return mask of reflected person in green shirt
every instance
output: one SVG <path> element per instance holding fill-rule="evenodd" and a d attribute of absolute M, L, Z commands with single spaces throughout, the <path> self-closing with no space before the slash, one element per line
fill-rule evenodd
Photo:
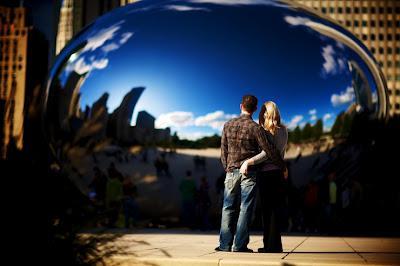
<path fill-rule="evenodd" d="M 195 199 L 197 190 L 196 189 L 196 185 L 194 180 L 193 179 L 191 171 L 187 171 L 186 173 L 186 177 L 181 181 L 179 188 L 181 193 L 182 201 L 181 220 L 183 225 L 187 226 L 190 228 L 194 227 L 193 226 L 195 210 Z"/>

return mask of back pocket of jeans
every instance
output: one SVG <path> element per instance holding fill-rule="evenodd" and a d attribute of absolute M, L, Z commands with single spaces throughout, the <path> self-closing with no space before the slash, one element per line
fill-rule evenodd
<path fill-rule="evenodd" d="M 230 173 L 229 172 L 226 176 L 224 183 L 226 188 L 230 190 L 233 188 L 233 175 Z"/>
<path fill-rule="evenodd" d="M 242 184 L 246 186 L 252 186 L 256 184 L 256 176 L 255 174 L 251 174 L 249 175 L 244 177 L 243 175 L 242 178 Z"/>

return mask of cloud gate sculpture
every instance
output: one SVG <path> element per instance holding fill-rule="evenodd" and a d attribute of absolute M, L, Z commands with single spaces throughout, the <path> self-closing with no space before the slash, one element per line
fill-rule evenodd
<path fill-rule="evenodd" d="M 74 37 L 58 56 L 50 72 L 44 109 L 45 132 L 55 159 L 63 171 L 87 197 L 96 197 L 92 184 L 96 174 L 107 176 L 117 173 L 122 182 L 132 182 L 137 188 L 136 202 L 143 216 L 158 217 L 179 217 L 181 196 L 180 183 L 189 170 L 199 186 L 203 177 L 208 180 L 212 209 L 220 209 L 217 181 L 224 174 L 219 159 L 219 140 L 223 124 L 240 113 L 239 104 L 243 94 L 254 94 L 262 102 L 272 100 L 279 106 L 284 123 L 291 130 L 286 158 L 290 164 L 291 182 L 299 187 L 328 174 L 329 165 L 347 152 L 343 144 L 351 133 L 352 123 L 359 116 L 375 119 L 385 119 L 388 112 L 388 102 L 384 77 L 373 55 L 357 38 L 342 27 L 324 16 L 290 1 L 232 0 L 149 1 L 145 0 L 116 9 L 99 18 Z M 351 178 L 354 161 L 348 160 L 336 169 L 338 181 Z M 356 158 L 357 151 L 352 150 L 351 158 Z M 257 121 L 258 111 L 253 118 Z"/>

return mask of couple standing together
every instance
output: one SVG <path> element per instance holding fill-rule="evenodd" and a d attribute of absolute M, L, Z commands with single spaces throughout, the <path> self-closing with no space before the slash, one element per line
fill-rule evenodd
<path fill-rule="evenodd" d="M 254 252 L 247 247 L 249 240 L 249 228 L 252 218 L 256 192 L 256 184 L 259 189 L 262 208 L 263 234 L 263 241 L 264 247 L 258 249 L 258 252 L 282 252 L 282 245 L 278 222 L 278 209 L 281 197 L 279 190 L 283 178 L 287 173 L 283 159 L 288 136 L 286 127 L 281 124 L 279 111 L 275 103 L 268 101 L 262 106 L 259 116 L 259 125 L 251 118 L 257 107 L 257 97 L 250 95 L 244 95 L 240 105 L 241 113 L 240 117 L 234 118 L 224 124 L 221 142 L 221 161 L 226 172 L 224 198 L 222 212 L 219 245 L 215 251 Z"/>

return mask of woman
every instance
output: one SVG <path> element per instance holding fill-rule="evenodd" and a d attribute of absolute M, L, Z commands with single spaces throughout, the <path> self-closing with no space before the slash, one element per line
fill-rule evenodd
<path fill-rule="evenodd" d="M 263 150 L 260 154 L 246 160 L 242 165 L 240 169 L 241 173 L 246 173 L 248 166 L 258 164 L 260 164 L 257 176 L 257 182 L 261 199 L 263 227 L 263 239 L 264 247 L 257 250 L 260 252 L 282 252 L 282 245 L 279 225 L 280 209 L 284 202 L 284 198 L 282 193 L 284 173 L 281 169 L 270 162 L 266 156 L 266 154 Z M 259 115 L 259 123 L 266 131 L 271 141 L 273 142 L 283 158 L 285 153 L 288 137 L 287 129 L 281 122 L 280 113 L 276 103 L 269 101 L 264 103 Z"/>

